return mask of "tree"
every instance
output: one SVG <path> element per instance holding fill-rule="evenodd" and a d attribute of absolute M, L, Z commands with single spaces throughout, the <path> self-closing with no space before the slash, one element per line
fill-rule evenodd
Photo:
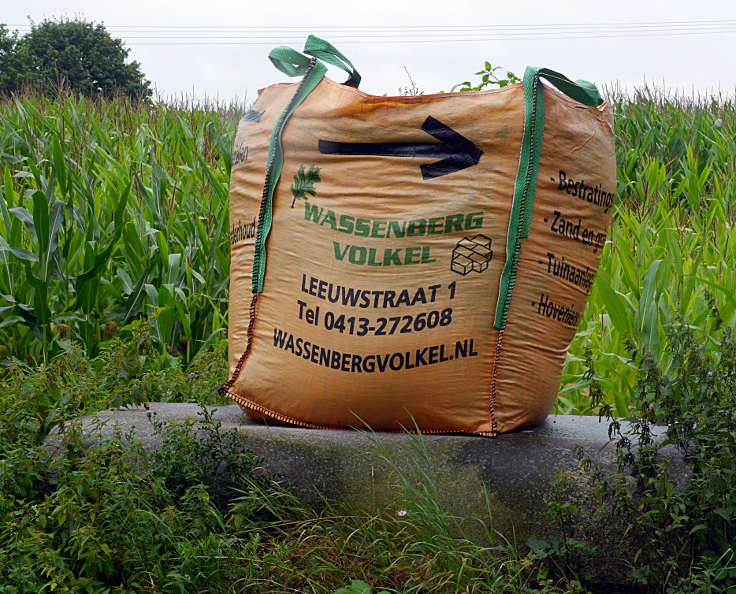
<path fill-rule="evenodd" d="M 47 94 L 55 94 L 59 88 L 65 88 L 85 95 L 110 97 L 119 93 L 138 98 L 146 98 L 151 95 L 150 82 L 145 79 L 137 61 L 127 62 L 129 52 L 120 39 L 113 39 L 103 25 L 77 20 L 48 21 L 33 26 L 30 32 L 21 38 L 9 35 L 3 26 L 0 34 L 0 90 L 12 92 L 25 85 L 34 87 Z M 3 62 L 8 61 L 7 74 Z"/>
<path fill-rule="evenodd" d="M 10 93 L 18 90 L 24 75 L 29 71 L 30 65 L 27 54 L 18 48 L 18 38 L 17 33 L 11 33 L 4 25 L 0 24 L 0 93 L 5 92 Z"/>

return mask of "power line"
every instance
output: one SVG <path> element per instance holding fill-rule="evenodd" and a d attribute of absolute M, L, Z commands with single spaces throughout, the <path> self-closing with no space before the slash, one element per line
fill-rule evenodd
<path fill-rule="evenodd" d="M 398 39 L 366 40 L 353 40 L 349 38 L 340 40 L 340 44 L 366 44 L 370 45 L 391 44 L 436 43 L 457 43 L 503 41 L 565 40 L 611 38 L 678 37 L 692 35 L 706 35 L 714 33 L 736 33 L 736 28 L 715 32 L 709 31 L 697 31 L 670 33 L 625 34 L 599 34 L 528 36 L 477 38 L 466 38 Z M 274 42 L 260 41 L 163 41 L 150 42 L 133 40 L 130 45 L 142 46 L 163 45 L 244 45 L 259 46 L 274 45 Z M 304 38 L 299 38 L 291 40 L 281 38 L 279 43 L 299 43 Z"/>
<path fill-rule="evenodd" d="M 558 35 L 580 33 L 582 28 L 587 28 L 587 32 L 598 34 L 609 33 L 616 34 L 694 32 L 729 32 L 736 23 L 736 18 L 717 21 L 699 21 L 681 22 L 613 24 L 569 24 L 482 26 L 433 26 L 328 28 L 316 27 L 317 31 L 328 31 L 332 39 L 347 37 L 352 40 L 360 38 L 411 38 L 432 35 L 435 40 L 442 36 L 457 34 L 470 35 L 498 35 L 502 36 L 552 34 Z M 285 40 L 287 35 L 303 35 L 295 28 L 261 27 L 206 27 L 142 26 L 138 27 L 126 26 L 126 30 L 118 32 L 114 26 L 109 28 L 129 39 L 157 38 L 186 39 L 201 39 L 216 36 L 221 39 L 224 34 L 236 34 L 241 39 Z M 312 32 L 316 28 L 303 28 Z M 31 27 L 26 27 L 26 33 Z"/>
<path fill-rule="evenodd" d="M 537 39 L 564 39 L 614 37 L 678 36 L 736 32 L 736 26 L 715 31 L 699 30 L 672 32 L 651 32 L 635 33 L 611 32 L 588 34 L 558 34 L 541 37 L 532 37 L 520 34 L 498 35 L 491 37 L 464 37 L 460 39 L 437 37 L 424 38 L 412 37 L 364 36 L 339 36 L 330 38 L 341 42 L 374 43 L 391 42 L 395 43 L 447 41 L 455 42 L 462 41 L 522 40 Z M 124 39 L 129 40 L 169 40 L 178 41 L 201 40 L 205 42 L 217 42 L 228 43 L 238 41 L 252 42 L 257 44 L 279 42 L 297 42 L 302 41 L 303 37 L 293 38 L 276 37 L 270 38 L 239 36 L 200 36 L 196 37 L 184 36 L 131 36 Z"/>
<path fill-rule="evenodd" d="M 150 25 L 109 27 L 109 29 L 128 29 L 117 33 L 124 36 L 124 42 L 137 46 L 230 45 L 271 45 L 279 43 L 300 43 L 303 39 L 302 31 L 329 31 L 330 39 L 343 44 L 374 44 L 455 43 L 507 41 L 562 40 L 610 38 L 665 37 L 699 35 L 728 34 L 736 32 L 736 19 L 623 23 L 595 23 L 520 25 L 438 25 L 318 27 L 261 27 Z M 459 33 L 464 37 L 455 38 Z"/>
<path fill-rule="evenodd" d="M 736 20 L 707 27 L 701 25 L 668 29 L 649 27 L 645 27 L 629 30 L 613 27 L 595 30 L 595 33 L 631 33 L 697 31 L 714 32 L 729 31 L 736 26 Z M 200 38 L 215 37 L 228 39 L 234 37 L 223 37 L 224 34 L 238 33 L 236 30 L 223 30 L 214 35 L 206 32 L 210 30 L 196 31 L 196 35 L 190 33 L 178 34 L 174 31 L 168 32 L 164 31 L 167 35 L 148 35 L 156 31 L 140 31 L 143 35 L 138 35 L 139 31 L 132 31 L 133 35 L 126 37 L 139 39 L 148 38 Z M 341 37 L 358 38 L 377 38 L 404 37 L 408 38 L 432 35 L 436 36 L 435 32 L 419 31 L 408 31 L 395 33 L 387 32 L 348 33 L 342 32 L 331 33 L 331 38 Z M 271 34 L 256 35 L 248 34 L 237 35 L 236 38 L 251 39 L 286 39 L 285 35 L 294 35 L 292 32 L 275 36 Z M 568 32 L 573 33 L 579 32 L 579 27 L 567 26 L 557 31 L 549 30 L 542 30 L 538 33 L 556 34 Z M 537 34 L 529 30 L 508 30 L 491 33 L 495 35 L 526 35 L 531 33 Z M 483 30 L 460 31 L 469 35 L 483 35 L 488 34 Z M 459 33 L 454 30 L 445 30 L 438 33 L 442 35 Z M 303 39 L 299 36 L 294 38 Z"/>
<path fill-rule="evenodd" d="M 736 19 L 712 19 L 708 20 L 662 21 L 575 23 L 516 24 L 472 25 L 360 25 L 336 26 L 318 26 L 322 30 L 341 30 L 345 31 L 362 30 L 382 30 L 386 31 L 399 30 L 461 30 L 484 29 L 528 29 L 598 27 L 633 27 L 650 26 L 661 27 L 711 25 L 716 25 L 736 22 Z M 197 25 L 112 25 L 105 27 L 109 29 L 164 30 L 248 30 L 255 31 L 259 30 L 272 31 L 311 31 L 316 27 L 266 26 Z M 32 25 L 24 24 L 9 25 L 9 27 L 23 28 L 30 29 Z"/>
<path fill-rule="evenodd" d="M 657 29 L 639 29 L 631 31 L 619 30 L 601 30 L 588 33 L 573 29 L 558 31 L 541 31 L 537 33 L 518 31 L 491 33 L 494 37 L 525 37 L 531 34 L 554 35 L 578 35 L 582 34 L 591 35 L 637 35 L 654 34 L 725 33 L 733 31 L 736 26 L 736 23 L 718 28 L 694 28 L 669 30 Z M 228 39 L 282 41 L 302 40 L 303 36 L 241 35 L 205 34 L 191 35 L 187 34 L 153 35 L 135 33 L 124 38 L 129 39 Z M 366 35 L 341 33 L 329 35 L 331 39 L 346 39 L 350 40 L 359 39 L 411 39 L 423 37 L 431 40 L 440 39 L 448 35 L 437 35 L 429 33 L 389 34 L 372 34 Z M 465 34 L 466 39 L 474 39 L 481 35 L 489 35 L 483 32 Z"/>

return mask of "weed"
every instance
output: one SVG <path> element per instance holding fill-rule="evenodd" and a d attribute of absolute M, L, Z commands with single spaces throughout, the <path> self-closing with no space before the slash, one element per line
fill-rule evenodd
<path fill-rule="evenodd" d="M 596 467 L 601 496 L 605 504 L 620 507 L 633 521 L 625 530 L 634 543 L 638 543 L 638 551 L 631 561 L 632 575 L 643 586 L 674 591 L 698 591 L 705 583 L 709 592 L 728 591 L 736 581 L 736 565 L 733 561 L 733 550 L 736 543 L 736 359 L 736 337 L 731 329 L 724 330 L 717 351 L 698 338 L 695 329 L 681 322 L 668 327 L 666 348 L 678 365 L 666 365 L 653 355 L 651 346 L 646 343 L 641 347 L 631 344 L 632 358 L 640 372 L 637 384 L 635 414 L 623 421 L 609 416 L 609 432 L 616 445 L 618 470 L 615 474 Z M 680 480 L 672 471 L 672 447 L 680 452 L 687 467 L 688 479 Z M 596 395 L 603 396 L 597 379 L 591 379 Z M 715 310 L 714 327 L 721 323 L 720 313 Z"/>

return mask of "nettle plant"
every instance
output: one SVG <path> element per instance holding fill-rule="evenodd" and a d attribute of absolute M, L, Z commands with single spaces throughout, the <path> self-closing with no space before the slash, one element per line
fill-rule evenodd
<path fill-rule="evenodd" d="M 647 350 L 630 343 L 628 347 L 639 370 L 634 409 L 639 412 L 624 421 L 616 418 L 594 372 L 590 352 L 588 360 L 591 399 L 609 421 L 609 434 L 616 444 L 618 470 L 613 474 L 600 468 L 593 469 L 599 479 L 600 495 L 606 503 L 620 506 L 635 522 L 625 530 L 638 544 L 638 551 L 632 562 L 632 576 L 643 585 L 653 587 L 665 586 L 680 591 L 705 588 L 709 591 L 723 591 L 736 581 L 736 393 L 736 334 L 731 327 L 723 329 L 718 339 L 700 340 L 696 327 L 680 322 L 671 324 L 667 333 L 668 347 L 673 355 L 664 366 Z M 672 471 L 672 447 L 681 454 L 689 474 L 687 481 L 678 480 Z M 722 327 L 721 317 L 710 297 L 715 327 Z"/>

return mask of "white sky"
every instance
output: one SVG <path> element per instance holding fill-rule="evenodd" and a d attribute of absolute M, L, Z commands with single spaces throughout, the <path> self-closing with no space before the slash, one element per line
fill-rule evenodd
<path fill-rule="evenodd" d="M 393 94 L 408 83 L 404 65 L 424 92 L 444 90 L 472 76 L 486 59 L 522 75 L 525 65 L 547 66 L 574 78 L 588 79 L 599 84 L 616 82 L 629 88 L 645 81 L 690 93 L 718 89 L 732 95 L 736 86 L 736 0 L 618 0 L 609 2 L 536 0 L 495 2 L 487 0 L 374 0 L 367 2 L 308 0 L 113 0 L 1 0 L 0 21 L 10 25 L 28 25 L 28 18 L 82 17 L 111 27 L 136 26 L 138 31 L 115 29 L 112 34 L 123 39 L 161 96 L 188 95 L 226 99 L 254 99 L 257 89 L 286 78 L 268 62 L 267 53 L 273 47 L 286 44 L 300 50 L 307 30 L 329 39 L 353 61 L 363 75 L 362 89 L 375 94 Z M 335 38 L 346 33 L 329 28 L 364 27 L 400 27 L 394 32 L 404 40 L 414 33 L 405 27 L 426 26 L 448 26 L 549 25 L 553 24 L 572 26 L 564 36 L 586 35 L 590 38 L 487 40 L 498 32 L 486 31 L 476 36 L 486 40 L 418 43 L 387 43 L 380 37 L 364 43 L 354 38 Z M 143 26 L 300 27 L 306 31 L 269 31 L 270 39 L 259 45 L 150 45 L 159 39 L 133 39 L 140 36 L 193 35 L 188 30 L 141 32 Z M 720 32 L 696 35 L 663 35 L 639 32 L 636 36 L 603 36 L 585 23 L 663 23 L 677 21 L 679 30 L 717 28 Z M 226 36 L 255 35 L 255 31 L 225 32 L 209 32 L 222 43 Z M 441 33 L 444 39 L 468 38 L 462 33 Z M 362 30 L 357 35 L 385 35 L 385 31 Z M 526 37 L 541 36 L 528 30 L 520 32 Z M 707 25 L 692 25 L 692 21 L 714 21 Z M 341 70 L 329 76 L 342 81 Z"/>

